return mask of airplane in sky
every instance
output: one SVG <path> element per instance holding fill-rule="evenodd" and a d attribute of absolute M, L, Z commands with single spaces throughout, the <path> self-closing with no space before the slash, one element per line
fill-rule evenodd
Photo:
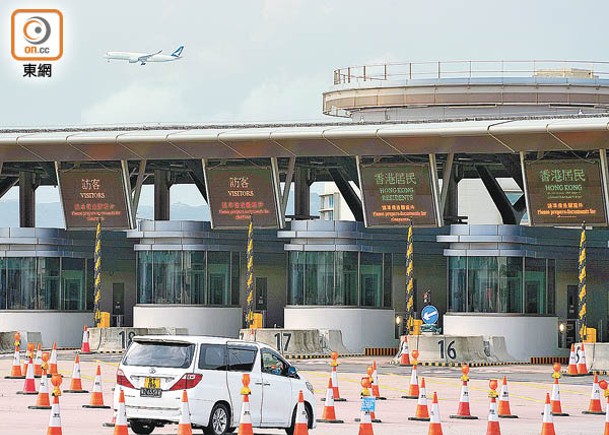
<path fill-rule="evenodd" d="M 126 61 L 130 63 L 140 63 L 142 66 L 149 62 L 168 62 L 182 59 L 181 55 L 184 48 L 182 44 L 170 55 L 161 54 L 162 50 L 155 53 L 146 54 L 148 53 L 126 52 L 107 52 L 104 58 L 109 62 L 113 60 Z"/>

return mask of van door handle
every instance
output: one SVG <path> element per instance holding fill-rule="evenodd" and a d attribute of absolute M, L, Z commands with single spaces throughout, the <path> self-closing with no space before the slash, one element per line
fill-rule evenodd
<path fill-rule="evenodd" d="M 264 384 L 260 381 L 261 382 L 255 382 L 255 385 L 262 385 Z"/>

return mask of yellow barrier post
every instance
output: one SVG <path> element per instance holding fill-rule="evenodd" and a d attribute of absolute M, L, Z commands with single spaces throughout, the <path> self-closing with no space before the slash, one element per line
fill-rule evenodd
<path fill-rule="evenodd" d="M 99 327 L 102 328 L 106 328 L 110 327 L 110 313 L 108 312 L 101 312 L 101 320 L 99 324 Z"/>

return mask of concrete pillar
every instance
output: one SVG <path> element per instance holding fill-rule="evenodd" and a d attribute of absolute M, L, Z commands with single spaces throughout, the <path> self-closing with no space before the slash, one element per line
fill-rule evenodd
<path fill-rule="evenodd" d="M 306 168 L 296 167 L 294 177 L 294 190 L 295 194 L 294 213 L 297 216 L 306 217 L 310 216 L 310 187 L 308 183 L 308 171 Z"/>
<path fill-rule="evenodd" d="M 35 174 L 30 172 L 22 172 L 19 173 L 19 205 L 20 227 L 29 228 L 35 227 Z"/>
<path fill-rule="evenodd" d="M 458 183 L 453 175 L 449 180 L 447 196 L 445 208 L 444 213 L 445 216 L 449 216 L 455 219 L 459 214 L 458 201 L 459 203 L 458 188 Z"/>
<path fill-rule="evenodd" d="M 170 220 L 170 192 L 169 171 L 157 170 L 154 171 L 154 220 Z"/>

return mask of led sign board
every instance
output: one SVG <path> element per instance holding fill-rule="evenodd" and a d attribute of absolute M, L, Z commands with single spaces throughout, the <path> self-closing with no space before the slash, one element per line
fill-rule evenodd
<path fill-rule="evenodd" d="M 248 166 L 218 167 L 205 167 L 206 183 L 213 227 L 221 229 L 246 229 L 249 224 L 250 215 L 253 216 L 254 226 L 258 228 L 280 228 L 277 187 L 273 175 L 272 167 Z"/>
<path fill-rule="evenodd" d="M 570 160 L 542 160 L 525 162 L 525 173 L 528 199 L 529 215 L 532 225 L 579 225 L 584 221 L 588 224 L 605 225 L 607 220 L 604 199 L 604 192 L 599 160 L 568 159 Z"/>
<path fill-rule="evenodd" d="M 365 214 L 365 222 L 367 227 L 382 227 L 405 226 L 411 218 L 414 225 L 423 226 L 437 226 L 437 217 L 435 203 L 436 194 L 432 183 L 429 164 L 403 163 L 405 164 L 382 164 L 360 165 L 359 169 L 360 177 L 360 185 L 362 192 Z"/>
<path fill-rule="evenodd" d="M 62 169 L 58 170 L 59 183 L 66 225 L 68 229 L 94 229 L 101 218 L 103 229 L 130 229 L 132 220 L 129 212 L 127 191 L 123 171 L 119 168 L 116 169 Z"/>

